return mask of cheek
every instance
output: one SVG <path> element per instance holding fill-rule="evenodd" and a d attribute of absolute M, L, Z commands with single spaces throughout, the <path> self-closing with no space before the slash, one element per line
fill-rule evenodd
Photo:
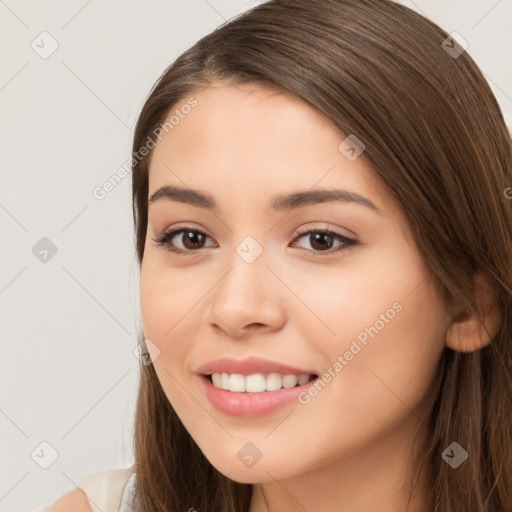
<path fill-rule="evenodd" d="M 149 255 L 141 267 L 140 284 L 140 307 L 144 336 L 152 341 L 160 350 L 160 355 L 165 354 L 166 346 L 176 329 L 175 325 L 179 319 L 184 300 L 181 293 L 176 293 L 175 283 L 173 283 L 168 271 L 167 272 L 154 262 Z M 155 369 L 162 361 L 162 357 L 155 361 L 150 345 L 148 349 L 155 363 Z"/>
<path fill-rule="evenodd" d="M 368 255 L 356 258 L 338 269 L 334 267 L 317 269 L 314 275 L 310 272 L 281 272 L 287 282 L 293 283 L 293 291 L 299 299 L 293 312 L 295 320 L 304 329 L 311 325 L 311 329 L 304 331 L 303 339 L 312 340 L 318 345 L 327 348 L 328 352 L 348 346 L 353 338 L 362 333 L 360 338 L 364 340 L 364 330 L 378 322 L 378 326 L 382 325 L 381 315 L 384 315 L 384 321 L 395 318 L 408 293 L 421 281 L 421 272 L 414 264 L 414 260 L 410 261 L 405 257 L 406 251 L 401 254 L 389 251 L 368 251 Z"/>
<path fill-rule="evenodd" d="M 328 357 L 331 367 L 330 393 L 342 400 L 344 410 L 353 411 L 356 418 L 342 420 L 351 422 L 356 419 L 352 426 L 366 422 L 376 428 L 382 428 L 384 422 L 398 422 L 419 405 L 429 390 L 444 348 L 444 335 L 447 327 L 444 322 L 443 305 L 428 281 L 424 281 L 399 277 L 386 280 L 382 280 L 371 288 L 365 300 L 362 294 L 354 293 L 352 301 L 344 297 L 338 316 L 330 315 L 332 325 L 337 334 L 328 350 Z"/>
<path fill-rule="evenodd" d="M 208 289 L 216 282 L 212 279 L 211 284 L 205 283 L 204 279 L 197 279 L 197 272 L 192 267 L 188 268 L 171 269 L 164 264 L 154 255 L 148 255 L 141 268 L 140 281 L 140 306 L 143 329 L 145 337 L 150 339 L 160 350 L 159 358 L 155 360 L 155 370 L 163 366 L 171 372 L 179 365 L 185 364 L 188 352 L 198 335 L 195 329 L 199 329 L 200 325 L 197 316 L 197 307 Z M 152 356 L 150 345 L 148 349 Z"/>
<path fill-rule="evenodd" d="M 165 293 L 165 285 L 162 281 L 158 279 L 158 274 L 150 263 L 144 263 L 141 269 L 140 286 L 140 305 L 143 328 L 146 337 L 156 341 L 165 331 L 169 327 L 166 327 L 168 315 L 162 315 L 166 302 L 172 297 L 171 293 L 167 296 Z"/>
<path fill-rule="evenodd" d="M 177 322 L 193 306 L 194 288 L 195 288 L 193 276 L 186 270 L 173 271 L 166 267 L 153 254 L 148 254 L 141 267 L 140 282 L 140 306 L 144 332 L 147 337 L 163 338 L 171 336 Z"/>
<path fill-rule="evenodd" d="M 189 276 L 178 272 L 173 272 L 154 262 L 148 257 L 141 268 L 140 283 L 140 307 L 144 336 L 152 342 L 146 344 L 156 373 L 169 402 L 179 411 L 185 411 L 193 406 L 179 384 L 182 380 L 182 372 L 186 365 L 187 352 L 190 345 L 190 340 L 194 338 L 195 334 L 191 329 L 191 325 L 188 321 L 194 301 L 194 287 L 183 286 L 183 282 L 189 282 Z"/>
<path fill-rule="evenodd" d="M 429 272 L 414 253 L 404 247 L 397 253 L 382 254 L 373 263 L 365 266 L 366 272 L 346 272 L 336 278 L 334 273 L 329 280 L 323 279 L 320 286 L 311 287 L 307 303 L 322 321 L 323 327 L 316 320 L 310 329 L 303 323 L 304 339 L 315 340 L 317 350 L 321 349 L 326 361 L 326 388 L 332 389 L 325 394 L 333 393 L 347 401 L 344 405 L 348 410 L 359 411 L 362 415 L 391 407 L 404 408 L 404 403 L 411 408 L 427 393 L 445 345 L 445 336 L 448 325 L 446 314 L 441 298 L 427 277 Z"/>

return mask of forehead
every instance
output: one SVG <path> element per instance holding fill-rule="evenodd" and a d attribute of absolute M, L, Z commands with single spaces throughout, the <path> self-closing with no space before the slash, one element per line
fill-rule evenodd
<path fill-rule="evenodd" d="M 223 156 L 220 150 L 229 149 L 224 156 L 229 156 L 237 152 L 240 158 L 244 152 L 250 152 L 258 148 L 264 147 L 274 155 L 279 146 L 284 151 L 300 141 L 306 144 L 310 150 L 318 147 L 317 152 L 324 151 L 330 145 L 335 144 L 342 135 L 334 126 L 331 120 L 292 93 L 283 90 L 279 91 L 258 85 L 237 85 L 215 84 L 210 87 L 193 92 L 172 108 L 173 112 L 184 106 L 193 97 L 197 105 L 178 118 L 174 116 L 174 125 L 168 132 L 163 134 L 161 149 L 165 146 L 178 149 L 184 140 L 191 143 L 203 153 L 211 149 L 218 159 Z M 294 151 L 301 149 L 293 147 Z"/>
<path fill-rule="evenodd" d="M 178 121 L 159 141 L 153 151 L 149 173 L 149 196 L 162 186 L 169 185 L 204 190 L 219 198 L 220 207 L 227 197 L 234 202 L 233 191 L 241 202 L 255 198 L 264 198 L 297 190 L 308 190 L 314 188 L 342 188 L 375 198 L 374 203 L 384 210 L 383 185 L 364 156 L 350 162 L 338 148 L 347 136 L 334 126 L 333 122 L 306 102 L 290 93 L 255 85 L 236 85 L 216 84 L 211 87 L 193 92 L 172 108 L 173 113 L 193 98 L 197 104 L 180 116 Z"/>

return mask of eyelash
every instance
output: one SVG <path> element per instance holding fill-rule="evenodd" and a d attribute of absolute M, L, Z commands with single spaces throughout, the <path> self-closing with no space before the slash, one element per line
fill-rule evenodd
<path fill-rule="evenodd" d="M 347 252 L 353 249 L 358 243 L 357 241 L 330 230 L 326 229 L 317 229 L 313 230 L 309 230 L 298 233 L 297 236 L 294 240 L 306 235 L 317 233 L 326 234 L 342 242 L 343 245 L 335 249 L 331 249 L 328 251 L 319 251 L 304 249 L 306 251 L 311 252 L 316 256 L 331 255 L 336 253 Z M 189 227 L 182 227 L 168 232 L 164 232 L 157 238 L 152 240 L 169 251 L 181 255 L 190 255 L 198 252 L 202 249 L 192 250 L 184 250 L 176 248 L 169 244 L 169 241 L 176 235 L 181 233 L 190 232 L 198 233 L 209 238 L 207 234 L 200 230 Z"/>

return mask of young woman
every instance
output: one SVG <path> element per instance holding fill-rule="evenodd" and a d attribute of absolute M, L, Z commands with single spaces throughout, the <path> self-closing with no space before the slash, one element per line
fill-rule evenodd
<path fill-rule="evenodd" d="M 72 500 L 76 511 L 98 506 L 101 510 L 244 512 L 330 511 L 501 512 L 512 510 L 512 255 L 512 142 L 499 107 L 484 77 L 463 47 L 431 21 L 389 0 L 272 0 L 217 28 L 180 56 L 158 80 L 139 115 L 133 145 L 133 208 L 140 273 L 141 343 L 150 359 L 142 359 L 134 438 L 135 467 L 94 475 L 50 509 L 59 512 Z"/>

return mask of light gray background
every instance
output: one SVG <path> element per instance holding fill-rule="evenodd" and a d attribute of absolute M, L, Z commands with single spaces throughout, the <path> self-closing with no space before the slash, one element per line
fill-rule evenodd
<path fill-rule="evenodd" d="M 180 53 L 227 18 L 257 3 L 238 0 L 143 1 L 139 0 L 109 1 L 87 0 L 32 2 L 21 0 L 0 0 L 2 64 L 0 71 L 1 137 L 1 160 L 0 219 L 2 231 L 0 290 L 1 323 L 0 472 L 0 511 L 18 512 L 45 505 L 70 489 L 85 476 L 98 471 L 132 465 L 132 421 L 137 388 L 138 362 L 133 353 L 139 328 L 138 273 L 133 242 L 129 176 L 101 201 L 94 198 L 91 191 L 109 178 L 130 156 L 133 128 L 141 105 L 157 77 Z M 486 75 L 510 125 L 512 118 L 511 34 L 512 0 L 419 0 L 402 2 L 427 16 L 449 32 L 458 31 L 469 43 L 468 51 Z M 53 54 L 44 60 L 30 46 L 43 30 L 49 32 L 59 45 Z M 31 250 L 42 237 L 48 237 L 59 251 L 42 263 Z M 42 442 L 51 444 L 59 456 L 48 469 L 42 469 L 34 460 L 47 461 L 52 452 Z"/>

